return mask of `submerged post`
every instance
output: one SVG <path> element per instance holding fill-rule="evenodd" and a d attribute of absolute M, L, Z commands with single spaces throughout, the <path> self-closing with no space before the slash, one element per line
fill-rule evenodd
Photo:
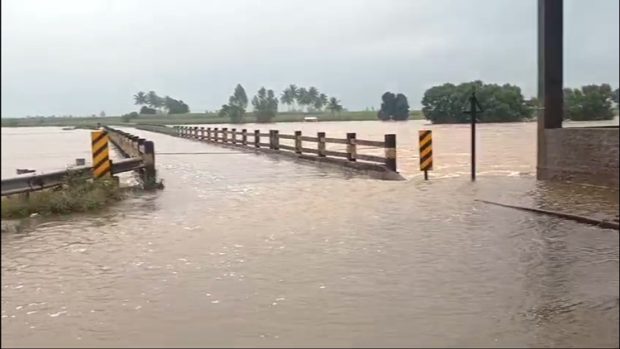
<path fill-rule="evenodd" d="M 228 128 L 222 128 L 222 141 L 225 145 L 227 143 L 228 133 Z"/>
<path fill-rule="evenodd" d="M 347 133 L 347 159 L 350 161 L 356 161 L 356 141 L 355 143 L 356 137 L 356 133 Z"/>
<path fill-rule="evenodd" d="M 246 146 L 247 144 L 247 129 L 242 129 L 242 145 Z"/>
<path fill-rule="evenodd" d="M 269 130 L 269 149 L 273 149 L 273 142 L 274 144 L 273 138 L 274 140 L 273 133 L 274 131 L 273 130 Z"/>
<path fill-rule="evenodd" d="M 273 143 L 274 147 L 273 149 L 275 150 L 279 150 L 279 131 L 277 130 L 273 130 L 273 139 L 274 139 Z"/>
<path fill-rule="evenodd" d="M 326 146 L 325 138 L 326 138 L 325 132 L 319 132 L 317 133 L 318 143 L 317 141 L 318 147 L 318 156 L 320 157 L 324 157 L 327 155 L 325 154 Z"/>
<path fill-rule="evenodd" d="M 385 162 L 385 167 L 392 171 L 397 172 L 396 151 L 396 134 L 387 134 L 384 136 Z"/>
<path fill-rule="evenodd" d="M 207 127 L 207 141 L 211 141 L 211 128 L 209 127 Z"/>
<path fill-rule="evenodd" d="M 260 130 L 254 130 L 254 146 L 257 148 L 261 147 L 260 146 Z"/>
<path fill-rule="evenodd" d="M 236 144 L 236 128 L 232 128 L 231 131 L 231 136 L 232 144 Z"/>
<path fill-rule="evenodd" d="M 142 157 L 144 164 L 143 178 L 143 182 L 145 186 L 151 186 L 155 184 L 156 180 L 155 164 L 155 160 L 154 143 L 151 141 L 144 141 L 144 152 Z"/>
<path fill-rule="evenodd" d="M 302 154 L 302 141 L 301 139 L 302 135 L 302 131 L 295 131 L 295 153 L 300 154 Z"/>
<path fill-rule="evenodd" d="M 219 137 L 218 135 L 219 131 L 217 127 L 215 128 L 214 129 L 214 138 L 213 136 L 214 142 L 218 143 L 216 142 L 218 142 L 218 137 Z"/>

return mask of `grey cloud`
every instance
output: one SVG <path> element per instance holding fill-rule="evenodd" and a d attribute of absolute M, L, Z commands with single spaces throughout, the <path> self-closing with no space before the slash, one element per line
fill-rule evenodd
<path fill-rule="evenodd" d="M 134 110 L 130 96 L 137 91 L 152 89 L 184 100 L 197 112 L 216 109 L 227 100 L 236 83 L 242 83 L 250 95 L 263 85 L 279 91 L 290 83 L 316 86 L 327 94 L 339 97 L 350 110 L 378 106 L 380 94 L 388 89 L 405 92 L 413 106 L 418 106 L 424 90 L 434 84 L 479 79 L 491 82 L 519 84 L 528 96 L 536 93 L 536 0 L 335 0 L 331 1 L 271 0 L 150 1 L 76 0 L 7 0 L 2 3 L 2 117 L 32 114 L 90 114 L 105 110 L 109 116 Z M 565 0 L 566 84 L 574 86 L 592 82 L 618 84 L 618 0 Z"/>

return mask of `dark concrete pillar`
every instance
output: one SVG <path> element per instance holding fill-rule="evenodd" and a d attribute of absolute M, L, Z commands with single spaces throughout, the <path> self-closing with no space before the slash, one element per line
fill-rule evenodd
<path fill-rule="evenodd" d="M 544 178 L 544 169 L 547 165 L 547 158 L 545 142 L 545 129 L 561 128 L 564 113 L 563 106 L 563 0 L 538 0 L 538 97 L 541 108 L 538 112 L 537 172 L 539 178 Z"/>

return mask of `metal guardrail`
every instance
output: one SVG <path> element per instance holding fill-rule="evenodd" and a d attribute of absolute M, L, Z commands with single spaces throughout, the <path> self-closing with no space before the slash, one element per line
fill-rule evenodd
<path fill-rule="evenodd" d="M 124 157 L 139 158 L 143 163 L 143 167 L 140 171 L 140 176 L 143 183 L 147 186 L 154 185 L 156 181 L 155 160 L 155 156 L 154 143 L 143 138 L 138 137 L 123 131 L 114 129 L 104 125 L 103 128 L 108 134 L 109 138 L 112 143 L 120 152 Z"/>
<path fill-rule="evenodd" d="M 42 174 L 27 175 L 1 180 L 1 196 L 17 194 L 46 189 L 58 186 L 64 183 L 68 176 L 82 176 L 87 177 L 91 176 L 93 166 L 87 165 L 85 166 L 79 166 L 67 169 L 50 172 Z M 114 174 L 131 171 L 138 170 L 144 167 L 142 159 L 138 158 L 128 158 L 112 162 L 112 173 Z"/>
<path fill-rule="evenodd" d="M 155 161 L 154 146 L 153 142 L 134 136 L 123 131 L 117 130 L 103 125 L 103 129 L 107 132 L 109 139 L 125 159 L 111 161 L 111 173 L 115 174 L 132 171 L 139 171 L 140 176 L 145 186 L 149 186 L 155 183 Z M 27 175 L 1 180 L 1 196 L 24 193 L 56 187 L 66 182 L 67 177 L 81 176 L 86 177 L 92 176 L 93 170 L 92 165 L 86 165 L 82 166 L 78 166 L 63 170 L 54 171 L 42 174 Z"/>

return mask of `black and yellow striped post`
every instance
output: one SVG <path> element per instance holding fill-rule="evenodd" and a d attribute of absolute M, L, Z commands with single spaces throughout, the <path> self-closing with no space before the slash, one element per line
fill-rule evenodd
<path fill-rule="evenodd" d="M 93 172 L 93 178 L 100 178 L 107 175 L 111 175 L 111 163 L 109 159 L 109 152 L 108 145 L 109 139 L 106 131 L 101 130 L 91 132 L 91 137 Z"/>
<path fill-rule="evenodd" d="M 425 180 L 428 180 L 428 171 L 433 169 L 432 148 L 432 130 L 420 130 L 419 133 L 420 162 L 420 170 L 424 172 L 424 176 Z"/>

